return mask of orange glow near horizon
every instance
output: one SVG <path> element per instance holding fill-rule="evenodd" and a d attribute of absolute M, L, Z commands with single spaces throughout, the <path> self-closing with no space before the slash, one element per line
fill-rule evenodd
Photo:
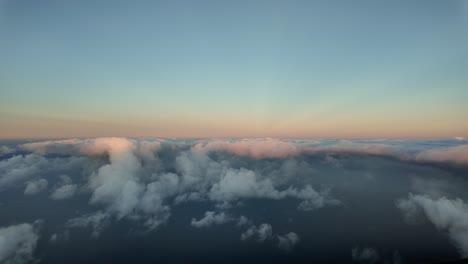
<path fill-rule="evenodd" d="M 294 138 L 342 138 L 347 139 L 360 138 L 419 139 L 468 137 L 468 127 L 466 123 L 437 120 L 431 122 L 404 120 L 393 121 L 359 117 L 338 118 L 326 120 L 301 118 L 302 119 L 284 119 L 272 120 L 262 119 L 254 115 L 250 120 L 236 116 L 215 116 L 210 117 L 192 116 L 174 116 L 159 118 L 139 118 L 123 116 L 119 119 L 115 120 L 108 119 L 104 121 L 97 119 L 91 120 L 35 117 L 9 118 L 0 118 L 0 121 L 4 124 L 0 132 L 0 138 L 4 139 L 27 138 L 89 138 L 115 136 L 126 137 L 192 138 L 247 138 L 251 137 Z"/>

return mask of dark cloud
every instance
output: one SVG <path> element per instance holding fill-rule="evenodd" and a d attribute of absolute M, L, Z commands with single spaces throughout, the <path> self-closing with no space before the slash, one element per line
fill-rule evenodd
<path fill-rule="evenodd" d="M 282 235 L 277 236 L 278 240 L 278 247 L 283 250 L 290 252 L 294 247 L 300 240 L 299 236 L 295 233 L 293 232 L 289 232 L 288 234 Z"/>
<path fill-rule="evenodd" d="M 356 247 L 352 249 L 352 258 L 354 262 L 361 263 L 367 263 L 371 264 L 376 263 L 378 262 L 380 258 L 378 252 L 373 248 L 366 247 L 362 248 Z"/>

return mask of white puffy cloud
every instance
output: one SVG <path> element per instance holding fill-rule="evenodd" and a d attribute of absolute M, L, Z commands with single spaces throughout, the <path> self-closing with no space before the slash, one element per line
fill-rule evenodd
<path fill-rule="evenodd" d="M 258 242 L 262 242 L 268 239 L 271 239 L 273 234 L 271 225 L 267 223 L 263 223 L 258 226 L 252 225 L 251 227 L 241 234 L 241 240 L 244 241 L 252 239 L 257 241 Z"/>
<path fill-rule="evenodd" d="M 138 204 L 139 200 L 138 198 L 144 191 L 143 187 L 139 184 L 139 179 L 135 176 L 141 166 L 140 162 L 134 154 L 132 150 L 133 146 L 132 142 L 126 139 L 115 138 L 96 139 L 92 144 L 87 144 L 84 148 L 87 153 L 96 154 L 108 153 L 109 157 L 110 163 L 100 167 L 98 171 L 91 176 L 89 186 L 93 191 L 91 199 L 91 204 L 103 204 L 108 206 L 109 210 L 114 212 L 121 218 L 131 213 Z"/>
<path fill-rule="evenodd" d="M 92 232 L 92 237 L 95 238 L 99 236 L 102 231 L 109 223 L 110 219 L 110 215 L 104 212 L 100 211 L 99 211 L 92 214 L 89 214 L 74 218 L 68 220 L 65 226 L 68 228 L 79 227 L 91 227 L 93 231 Z"/>
<path fill-rule="evenodd" d="M 180 177 L 181 190 L 185 191 L 191 189 L 204 192 L 213 182 L 218 181 L 220 176 L 226 170 L 227 164 L 216 162 L 203 153 L 191 151 L 183 151 L 175 158 L 175 163 L 177 172 Z"/>
<path fill-rule="evenodd" d="M 102 206 L 105 211 L 119 219 L 126 217 L 130 219 L 142 220 L 147 227 L 154 228 L 166 221 L 170 215 L 170 202 L 178 203 L 190 201 L 214 201 L 218 208 L 229 208 L 233 202 L 243 199 L 280 199 L 291 197 L 302 200 L 298 208 L 302 210 L 310 210 L 339 203 L 326 190 L 317 192 L 308 184 L 302 190 L 291 186 L 288 177 L 284 177 L 285 173 L 294 174 L 305 166 L 292 160 L 284 163 L 279 171 L 263 174 L 244 168 L 232 168 L 228 161 L 214 161 L 205 153 L 221 149 L 212 147 L 218 144 L 187 143 L 193 148 L 186 148 L 176 145 L 175 171 L 166 172 L 157 166 L 161 166 L 155 153 L 162 147 L 160 141 L 136 140 L 121 138 L 99 138 L 97 139 L 77 139 L 28 143 L 20 146 L 24 149 L 35 152 L 19 159 L 29 158 L 44 159 L 41 154 L 65 154 L 74 156 L 88 156 L 91 164 L 87 167 L 91 170 L 87 177 L 85 187 L 91 193 L 90 204 Z M 245 140 L 237 144 L 227 144 L 234 154 L 251 156 L 255 158 L 274 157 L 290 156 L 298 153 L 299 148 L 290 146 L 294 143 L 270 139 Z M 65 199 L 73 196 L 79 185 L 73 184 L 69 176 L 61 175 L 60 183 L 51 195 L 51 199 Z M 277 185 L 284 186 L 281 191 Z M 25 166 L 28 170 L 34 168 Z M 270 156 L 269 151 L 273 151 Z"/>
<path fill-rule="evenodd" d="M 146 185 L 146 189 L 141 196 L 136 209 L 150 216 L 146 221 L 145 225 L 151 229 L 155 228 L 166 221 L 170 217 L 169 206 L 164 204 L 164 199 L 168 197 L 173 196 L 177 192 L 179 179 L 176 174 L 171 173 L 167 173 L 160 176 L 157 181 L 152 182 Z"/>
<path fill-rule="evenodd" d="M 239 227 L 251 224 L 251 221 L 246 217 L 242 215 L 238 217 L 233 217 L 229 215 L 224 212 L 221 212 L 217 213 L 213 211 L 207 211 L 202 218 L 198 220 L 194 218 L 192 218 L 191 222 L 191 226 L 198 227 L 196 228 L 204 227 L 208 227 L 213 225 L 217 225 L 224 224 L 230 222 L 235 222 L 236 226 L 240 226 Z"/>
<path fill-rule="evenodd" d="M 362 248 L 358 247 L 354 247 L 352 250 L 352 258 L 354 262 L 361 263 L 366 263 L 370 264 L 378 262 L 380 258 L 378 252 L 374 248 L 366 247 Z"/>
<path fill-rule="evenodd" d="M 287 251 L 291 251 L 294 247 L 300 240 L 299 236 L 295 233 L 293 232 L 289 232 L 288 234 L 282 235 L 277 236 L 278 240 L 278 247 L 283 250 Z"/>
<path fill-rule="evenodd" d="M 33 154 L 23 156 L 21 155 L 14 156 L 8 159 L 0 161 L 0 191 L 5 188 L 16 183 L 21 182 L 28 179 L 46 167 L 47 161 L 46 159 L 39 155 Z"/>
<path fill-rule="evenodd" d="M 58 183 L 54 183 L 54 190 L 50 197 L 54 199 L 65 199 L 73 196 L 80 185 L 83 195 L 89 194 L 89 203 L 101 210 L 94 214 L 73 218 L 66 223 L 66 227 L 91 227 L 95 238 L 112 219 L 123 219 L 140 222 L 148 229 L 153 229 L 167 222 L 171 214 L 171 207 L 184 202 L 197 202 L 202 201 L 214 204 L 214 208 L 223 212 L 206 211 L 202 218 L 192 218 L 191 225 L 195 227 L 203 227 L 230 222 L 248 229 L 240 235 L 242 240 L 264 241 L 276 237 L 280 248 L 289 252 L 299 240 L 299 236 L 294 233 L 273 236 L 271 225 L 264 223 L 256 227 L 246 216 L 234 217 L 226 211 L 251 199 L 261 199 L 278 200 L 286 198 L 297 199 L 297 209 L 305 211 L 315 210 L 323 207 L 338 205 L 342 203 L 332 195 L 333 185 L 316 188 L 315 176 L 321 177 L 316 170 L 319 166 L 334 165 L 334 169 L 341 170 L 346 164 L 339 154 L 384 156 L 412 162 L 439 162 L 462 165 L 466 163 L 467 144 L 443 149 L 436 144 L 407 150 L 400 144 L 355 142 L 351 141 L 319 142 L 267 139 L 243 140 L 213 140 L 166 142 L 155 140 L 115 138 L 97 138 L 39 142 L 24 144 L 22 148 L 34 153 L 12 157 L 0 161 L 0 189 L 17 184 L 26 184 L 24 194 L 35 194 L 47 188 L 48 182 L 44 179 L 52 167 L 64 168 L 51 176 L 61 175 Z M 453 184 L 438 180 L 427 181 L 412 176 L 412 188 L 417 191 L 424 191 L 431 196 L 410 195 L 408 199 L 399 200 L 397 205 L 404 213 L 407 220 L 417 220 L 419 215 L 424 215 L 439 229 L 448 233 L 464 257 L 468 254 L 467 210 L 464 201 L 446 199 L 441 196 L 448 192 Z M 373 262 L 376 256 L 370 248 L 356 248 L 352 251 L 356 261 Z M 63 165 L 71 160 L 81 160 L 81 175 Z M 318 155 L 326 161 L 315 166 L 307 157 L 296 157 L 302 155 Z M 62 173 L 70 175 L 77 184 L 73 183 L 70 177 Z M 307 180 L 304 175 L 311 176 Z"/>
<path fill-rule="evenodd" d="M 270 179 L 266 179 L 258 180 L 254 172 L 243 168 L 238 170 L 234 169 L 228 169 L 218 183 L 214 183 L 210 191 L 210 197 L 212 200 L 227 201 L 243 198 L 266 198 L 279 199 L 285 196 L 275 189 Z"/>
<path fill-rule="evenodd" d="M 203 227 L 208 227 L 212 225 L 218 225 L 226 223 L 232 220 L 232 219 L 223 212 L 218 213 L 211 211 L 206 211 L 204 217 L 199 220 L 194 219 L 193 217 L 190 225 L 198 228 Z"/>
<path fill-rule="evenodd" d="M 316 209 L 321 208 L 327 205 L 338 205 L 342 202 L 334 198 L 330 197 L 329 190 L 324 190 L 320 193 L 313 189 L 310 185 L 306 185 L 302 190 L 290 189 L 286 191 L 290 196 L 298 198 L 304 200 L 299 204 L 298 209 L 305 211 L 310 211 Z"/>
<path fill-rule="evenodd" d="M 77 190 L 77 185 L 75 184 L 66 184 L 62 186 L 61 186 L 53 191 L 50 197 L 55 200 L 62 200 L 71 198 L 76 192 Z"/>
<path fill-rule="evenodd" d="M 280 191 L 275 188 L 272 180 L 268 178 L 258 179 L 256 173 L 250 170 L 240 168 L 242 169 L 227 169 L 219 181 L 213 184 L 210 190 L 209 197 L 215 201 L 222 201 L 227 202 L 239 199 L 248 198 L 282 199 L 286 197 L 292 197 L 303 200 L 298 207 L 301 210 L 308 211 L 326 206 L 327 205 L 338 205 L 340 202 L 336 199 L 330 197 L 328 189 L 319 193 L 313 189 L 311 185 L 307 185 L 302 189 L 298 189 L 293 187 Z"/>
<path fill-rule="evenodd" d="M 33 225 L 26 223 L 15 225 L 0 228 L 0 263 L 11 264 L 16 264 L 27 263 L 33 259 L 33 254 L 37 244 L 37 241 L 39 237 L 37 229 Z"/>
<path fill-rule="evenodd" d="M 422 214 L 426 216 L 429 221 L 434 224 L 437 229 L 447 232 L 448 234 L 459 250 L 462 256 L 467 257 L 468 255 L 468 205 L 460 199 L 451 200 L 444 197 L 434 199 L 426 195 L 417 195 L 409 194 L 408 198 L 398 200 L 396 204 L 399 209 L 403 211 L 406 219 L 413 220 Z"/>
<path fill-rule="evenodd" d="M 246 216 L 232 217 L 230 210 L 242 209 L 241 205 L 252 199 L 278 200 L 288 198 L 296 199 L 298 210 L 308 211 L 341 204 L 333 195 L 342 190 L 340 185 L 335 187 L 332 179 L 318 189 L 316 184 L 322 177 L 319 170 L 323 165 L 340 172 L 346 168 L 349 155 L 372 155 L 388 157 L 412 162 L 439 162 L 462 165 L 468 163 L 465 159 L 466 145 L 451 147 L 443 149 L 437 144 L 405 149 L 406 144 L 381 143 L 367 143 L 348 141 L 322 141 L 262 139 L 248 140 L 220 140 L 168 141 L 162 144 L 160 140 L 113 138 L 98 138 L 28 143 L 20 147 L 33 153 L 0 160 L 0 190 L 4 187 L 26 184 L 25 194 L 37 193 L 47 188 L 47 179 L 54 187 L 51 199 L 64 199 L 75 195 L 79 185 L 83 197 L 88 194 L 90 204 L 100 210 L 94 214 L 77 217 L 69 220 L 65 227 L 91 227 L 95 238 L 111 220 L 137 221 L 150 230 L 167 222 L 171 214 L 171 208 L 185 202 L 204 202 L 223 212 L 208 211 L 200 218 L 192 218 L 191 225 L 195 227 L 205 227 L 229 222 L 247 229 L 241 236 L 242 240 L 264 241 L 271 238 L 282 249 L 290 251 L 299 240 L 299 236 L 294 233 L 273 236 L 272 227 L 266 223 L 256 226 Z M 423 214 L 440 229 L 448 233 L 463 255 L 467 255 L 466 207 L 463 201 L 441 198 L 443 194 L 449 192 L 453 182 L 420 180 L 417 176 L 410 176 L 413 190 L 426 192 L 430 195 L 400 200 L 397 204 L 409 221 Z M 372 260 L 372 250 L 356 248 L 356 258 L 367 261 Z M 72 160 L 79 161 L 79 170 L 72 170 L 63 165 Z M 52 167 L 61 168 L 50 173 Z M 326 161 L 314 163 L 317 158 Z M 59 175 L 59 182 L 52 181 Z"/>
<path fill-rule="evenodd" d="M 65 154 L 75 156 L 87 156 L 91 158 L 96 157 L 97 164 L 107 160 L 99 157 L 107 157 L 108 163 L 103 164 L 95 170 L 91 171 L 86 186 L 91 193 L 90 204 L 105 206 L 105 212 L 120 218 L 127 217 L 143 221 L 146 227 L 153 228 L 166 221 L 169 216 L 169 207 L 163 204 L 163 199 L 174 194 L 177 190 L 178 176 L 170 173 L 159 175 L 149 171 L 143 171 L 142 162 L 149 167 L 145 170 L 158 168 L 150 167 L 157 163 L 155 154 L 161 147 L 160 141 L 150 140 L 134 140 L 122 138 L 100 138 L 96 139 L 78 139 L 40 142 L 22 144 L 21 148 L 38 153 L 30 155 L 49 154 Z M 77 185 L 65 180 L 68 176 L 62 176 L 61 185 L 51 195 L 51 199 L 63 199 L 71 197 L 77 191 Z"/>
<path fill-rule="evenodd" d="M 152 161 L 156 159 L 155 155 L 155 151 L 156 152 L 161 149 L 161 142 L 157 141 L 144 141 L 138 140 L 140 141 L 134 141 L 136 147 L 135 152 L 136 154 L 146 160 Z"/>
<path fill-rule="evenodd" d="M 41 178 L 48 177 L 48 175 L 58 175 L 61 171 L 72 170 L 78 168 L 90 168 L 93 166 L 88 163 L 89 159 L 82 157 L 71 156 L 69 157 L 50 157 L 42 156 L 42 154 L 36 153 L 21 155 L 17 155 L 7 159 L 0 160 L 0 191 L 20 185 L 27 184 L 28 181 L 33 181 Z"/>
<path fill-rule="evenodd" d="M 26 186 L 24 192 L 25 195 L 33 195 L 38 193 L 46 189 L 48 185 L 48 181 L 44 179 L 37 179 L 39 180 L 30 181 L 26 183 Z"/>
<path fill-rule="evenodd" d="M 43 157 L 44 154 L 62 154 L 71 159 L 87 157 L 81 161 L 88 162 L 79 167 L 90 170 L 85 179 L 85 187 L 91 193 L 90 204 L 99 206 L 107 214 L 114 216 L 118 219 L 126 217 L 143 222 L 146 227 L 152 229 L 166 222 L 170 215 L 170 204 L 191 201 L 212 201 L 216 203 L 217 208 L 228 208 L 242 199 L 280 199 L 291 197 L 302 200 L 298 208 L 302 210 L 310 210 L 339 203 L 326 190 L 318 192 L 308 185 L 300 189 L 291 186 L 290 179 L 284 174 L 293 174 L 304 169 L 304 164 L 289 160 L 277 171 L 264 173 L 243 168 L 232 168 L 228 160 L 215 161 L 208 156 L 206 152 L 223 150 L 220 146 L 227 146 L 229 153 L 251 157 L 255 159 L 288 157 L 299 154 L 301 148 L 293 143 L 270 139 L 246 140 L 225 144 L 220 141 L 211 141 L 203 143 L 187 143 L 175 144 L 174 170 L 168 172 L 162 169 L 156 154 L 161 148 L 161 142 L 157 140 L 137 140 L 121 138 L 100 138 L 96 139 L 77 139 L 37 142 L 24 144 L 20 147 L 35 153 L 24 156 L 18 156 L 1 162 L 7 167 L 7 178 L 16 181 L 20 179 L 27 179 L 48 165 L 50 158 Z M 72 197 L 77 191 L 78 185 L 73 183 L 69 176 L 61 175 L 60 180 L 50 197 L 58 200 Z M 26 188 L 26 193 L 32 193 L 42 187 L 44 182 L 31 181 Z M 66 161 L 63 157 L 55 160 L 56 163 Z"/>

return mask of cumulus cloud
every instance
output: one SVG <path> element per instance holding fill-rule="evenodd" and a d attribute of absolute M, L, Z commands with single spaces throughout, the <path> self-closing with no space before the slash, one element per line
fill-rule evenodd
<path fill-rule="evenodd" d="M 5 188 L 16 183 L 26 180 L 33 176 L 46 166 L 47 162 L 46 159 L 39 155 L 30 154 L 24 156 L 18 155 L 5 160 L 0 160 L 0 191 Z"/>
<path fill-rule="evenodd" d="M 161 149 L 161 142 L 157 141 L 134 141 L 136 146 L 135 149 L 136 154 L 146 160 L 150 161 L 155 160 L 155 152 L 156 152 Z"/>
<path fill-rule="evenodd" d="M 238 217 L 233 217 L 229 215 L 224 212 L 221 212 L 217 213 L 213 211 L 207 211 L 202 218 L 198 220 L 194 218 L 192 218 L 191 222 L 191 226 L 198 227 L 196 228 L 204 227 L 208 227 L 213 225 L 217 225 L 224 224 L 230 222 L 235 222 L 237 226 L 241 227 L 246 225 L 251 224 L 251 221 L 246 217 L 242 215 Z"/>
<path fill-rule="evenodd" d="M 91 227 L 92 229 L 92 236 L 93 238 L 97 238 L 103 230 L 109 223 L 110 219 L 110 215 L 105 213 L 101 211 L 99 211 L 92 214 L 89 214 L 74 218 L 68 220 L 65 226 L 68 228 L 85 227 Z"/>
<path fill-rule="evenodd" d="M 246 217 L 242 215 L 241 215 L 238 220 L 236 225 L 238 226 L 242 226 L 246 225 L 250 223 L 250 220 Z"/>
<path fill-rule="evenodd" d="M 271 225 L 267 223 L 263 223 L 258 226 L 252 225 L 251 227 L 241 234 L 241 240 L 244 241 L 252 239 L 258 242 L 262 242 L 268 239 L 271 239 L 273 234 Z"/>
<path fill-rule="evenodd" d="M 316 209 L 321 208 L 327 205 L 338 205 L 342 203 L 334 198 L 330 197 L 329 190 L 324 190 L 320 193 L 313 189 L 310 185 L 306 185 L 304 189 L 298 190 L 294 189 L 290 189 L 287 191 L 290 196 L 298 198 L 304 200 L 299 204 L 298 209 L 305 211 L 310 211 Z"/>
<path fill-rule="evenodd" d="M 157 172 L 157 168 L 152 167 L 156 160 L 155 154 L 161 147 L 160 140 L 134 140 L 123 138 L 100 138 L 96 139 L 76 139 L 28 143 L 20 146 L 24 149 L 39 154 L 58 154 L 107 158 L 108 162 L 103 164 L 90 174 L 86 186 L 91 192 L 90 204 L 105 206 L 106 211 L 111 214 L 115 214 L 117 218 L 130 217 L 134 219 L 141 219 L 141 213 L 146 215 L 145 225 L 153 228 L 164 222 L 169 216 L 169 208 L 163 204 L 162 200 L 168 195 L 172 195 L 175 193 L 168 193 L 168 189 L 174 191 L 172 184 L 177 184 L 178 176 L 170 173 L 159 175 L 143 170 L 143 163 L 147 166 L 146 170 L 153 169 Z M 76 191 L 77 185 L 62 181 L 62 185 L 54 191 L 50 198 L 57 199 L 63 199 L 71 197 Z"/>
<path fill-rule="evenodd" d="M 87 227 L 93 230 L 92 236 L 96 238 L 111 221 L 133 221 L 149 231 L 166 223 L 177 206 L 183 207 L 182 203 L 202 203 L 213 208 L 192 218 L 190 224 L 197 228 L 228 223 L 242 228 L 241 239 L 261 242 L 269 240 L 283 250 L 291 251 L 300 239 L 297 233 L 274 234 L 270 224 L 253 225 L 255 217 L 249 215 L 237 217 L 241 213 L 251 212 L 251 200 L 260 199 L 259 203 L 267 205 L 282 199 L 289 199 L 281 204 L 294 204 L 297 210 L 309 211 L 345 203 L 349 190 L 349 184 L 336 181 L 338 174 L 353 175 L 356 162 L 362 162 L 367 167 L 369 160 L 376 161 L 375 169 L 381 164 L 388 166 L 409 162 L 414 174 L 420 173 L 419 168 L 428 162 L 457 165 L 448 168 L 457 172 L 465 168 L 458 165 L 468 164 L 465 158 L 466 146 L 463 141 L 452 140 L 448 143 L 431 143 L 380 141 L 321 141 L 265 139 L 197 140 L 166 141 L 149 139 L 99 138 L 35 142 L 14 147 L 22 155 L 6 156 L 0 163 L 0 191 L 10 187 L 24 187 L 24 194 L 29 195 L 38 193 L 53 185 L 50 199 L 66 199 L 74 196 L 79 188 L 80 194 L 97 212 L 74 217 L 65 223 L 66 232 L 72 228 Z M 423 214 L 439 229 L 448 233 L 463 255 L 467 255 L 468 236 L 466 204 L 459 200 L 450 200 L 442 196 L 454 190 L 453 178 L 438 178 L 426 179 L 417 175 L 409 177 L 409 191 L 423 192 L 429 195 L 410 195 L 408 199 L 398 200 L 397 205 L 403 212 L 406 220 L 416 222 Z M 353 251 L 354 261 L 371 263 L 385 259 L 372 249 L 355 247 Z M 361 175 L 375 175 L 371 184 L 380 184 L 379 172 L 368 170 Z M 57 233 L 50 237 L 50 241 L 57 241 L 64 233 Z M 392 158 L 369 158 L 368 155 Z M 403 184 L 396 180 L 391 183 L 397 185 Z M 434 167 L 443 170 L 446 166 Z"/>
<path fill-rule="evenodd" d="M 67 184 L 58 188 L 53 191 L 50 197 L 55 200 L 62 200 L 71 198 L 76 192 L 77 188 L 77 185 L 75 184 Z"/>
<path fill-rule="evenodd" d="M 320 193 L 314 190 L 310 185 L 306 185 L 303 189 L 298 190 L 297 188 L 291 187 L 285 190 L 280 191 L 275 188 L 272 180 L 268 178 L 264 179 L 258 179 L 256 173 L 242 168 L 238 170 L 232 169 L 228 169 L 218 182 L 213 184 L 209 194 L 210 199 L 217 201 L 230 201 L 245 198 L 251 198 L 282 199 L 286 197 L 293 197 L 303 200 L 298 207 L 301 210 L 308 211 L 322 207 L 326 205 L 336 205 L 340 203 L 337 199 L 331 198 L 327 190 Z"/>
<path fill-rule="evenodd" d="M 137 205 L 139 201 L 138 197 L 142 194 L 143 190 L 136 175 L 141 166 L 140 162 L 132 152 L 133 146 L 132 142 L 126 139 L 116 138 L 104 139 L 97 139 L 91 144 L 84 145 L 85 152 L 93 154 L 100 154 L 107 153 L 109 156 L 110 163 L 100 167 L 98 171 L 91 176 L 89 186 L 93 191 L 91 199 L 91 204 L 106 204 L 110 210 L 114 212 L 121 218 L 131 213 Z"/>
<path fill-rule="evenodd" d="M 358 247 L 354 247 L 352 250 L 352 258 L 354 262 L 361 263 L 370 263 L 368 264 L 376 263 L 378 262 L 380 258 L 378 252 L 374 248 L 366 247 L 362 248 Z"/>
<path fill-rule="evenodd" d="M 294 247 L 300 240 L 299 236 L 295 233 L 294 232 L 290 232 L 286 234 L 281 236 L 282 235 L 277 236 L 278 240 L 278 247 L 283 250 L 287 251 L 291 251 Z"/>
<path fill-rule="evenodd" d="M 426 195 L 417 195 L 409 194 L 408 198 L 398 200 L 396 204 L 399 209 L 403 212 L 406 219 L 414 222 L 414 219 L 424 214 L 428 220 L 435 225 L 436 228 L 447 233 L 459 250 L 462 256 L 467 257 L 468 255 L 468 205 L 460 199 L 451 200 L 444 197 L 434 199 Z"/>
<path fill-rule="evenodd" d="M 147 227 L 152 229 L 166 222 L 171 214 L 171 206 L 186 202 L 208 201 L 215 203 L 216 209 L 227 209 L 250 199 L 263 199 L 278 200 L 286 198 L 293 198 L 298 200 L 297 210 L 308 211 L 341 204 L 332 194 L 332 186 L 324 186 L 319 189 L 295 176 L 311 174 L 314 170 L 310 164 L 299 159 L 298 155 L 325 155 L 327 162 L 337 163 L 329 156 L 342 153 L 385 156 L 414 161 L 454 162 L 463 163 L 464 145 L 442 149 L 425 148 L 410 151 L 402 149 L 401 144 L 384 141 L 372 142 L 288 140 L 270 139 L 211 140 L 180 141 L 176 143 L 147 139 L 100 138 L 96 139 L 76 139 L 27 143 L 19 147 L 33 154 L 20 155 L 0 161 L 0 188 L 27 180 L 25 194 L 34 194 L 47 187 L 45 179 L 29 180 L 40 172 L 44 172 L 52 160 L 58 163 L 63 162 L 67 159 L 52 159 L 44 154 L 61 154 L 72 159 L 83 157 L 84 190 L 90 193 L 89 203 L 98 206 L 106 215 L 140 221 Z M 61 176 L 61 183 L 56 185 L 55 189 L 51 195 L 51 199 L 64 199 L 72 197 L 78 189 L 78 184 L 73 184 L 69 176 Z M 255 167 L 262 162 L 270 162 L 266 159 L 282 159 L 280 168 L 265 166 L 260 169 Z M 213 214 L 198 220 L 193 219 L 192 223 L 196 226 L 220 214 Z M 213 152 L 223 152 L 228 156 L 221 159 L 209 154 Z M 158 157 L 161 150 L 166 150 L 166 159 L 163 163 Z M 422 185 L 416 182 L 415 187 Z"/>
<path fill-rule="evenodd" d="M 256 174 L 252 171 L 243 168 L 238 170 L 232 169 L 227 170 L 219 182 L 213 185 L 210 191 L 210 199 L 223 201 L 228 200 L 234 200 L 240 198 L 251 198 L 253 197 L 279 199 L 285 196 L 275 189 L 270 179 L 257 180 Z"/>
<path fill-rule="evenodd" d="M 206 211 L 204 217 L 199 220 L 194 219 L 193 217 L 190 225 L 198 228 L 203 227 L 208 227 L 212 225 L 218 225 L 226 223 L 232 220 L 233 219 L 228 216 L 223 212 L 219 213 L 218 213 L 211 211 Z"/>
<path fill-rule="evenodd" d="M 15 225 L 0 228 L 0 262 L 7 264 L 16 264 L 27 263 L 33 259 L 33 254 L 37 244 L 37 241 L 39 237 L 37 229 L 33 225 L 26 223 Z"/>
<path fill-rule="evenodd" d="M 286 157 L 298 154 L 301 148 L 292 143 L 271 139 L 245 140 L 225 144 L 218 141 L 188 143 L 185 147 L 175 144 L 174 170 L 164 171 L 156 153 L 161 149 L 161 142 L 157 140 L 137 140 L 121 138 L 99 138 L 97 139 L 77 139 L 37 142 L 22 144 L 21 148 L 35 153 L 22 156 L 17 156 L 2 162 L 8 173 L 0 179 L 0 183 L 27 179 L 48 165 L 47 160 L 41 155 L 50 154 L 61 154 L 72 159 L 76 157 L 89 157 L 88 162 L 80 167 L 88 168 L 85 187 L 91 193 L 90 204 L 100 206 L 108 213 L 120 219 L 125 217 L 142 221 L 149 228 L 154 228 L 165 222 L 170 216 L 170 202 L 177 204 L 183 202 L 210 201 L 215 202 L 218 208 L 229 208 L 233 202 L 244 199 L 272 199 L 276 200 L 291 197 L 301 200 L 298 209 L 303 210 L 312 210 L 328 205 L 337 205 L 339 201 L 330 196 L 328 188 L 318 192 L 307 184 L 301 189 L 292 186 L 285 174 L 293 174 L 304 170 L 305 165 L 291 160 L 284 163 L 279 171 L 261 173 L 242 167 L 234 169 L 228 161 L 215 161 L 206 154 L 211 151 L 226 151 L 235 155 L 244 155 L 253 159 Z M 79 185 L 73 184 L 69 176 L 61 174 L 59 183 L 51 195 L 52 199 L 66 199 L 72 197 L 76 192 Z M 30 182 L 27 193 L 33 193 L 38 182 Z M 64 162 L 61 158 L 56 162 Z M 283 189 L 277 189 L 280 184 Z"/>
<path fill-rule="evenodd" d="M 130 217 L 134 219 L 141 219 L 141 213 L 146 215 L 144 222 L 146 226 L 153 228 L 164 222 L 169 216 L 168 207 L 163 205 L 162 200 L 168 195 L 173 195 L 167 190 L 172 190 L 170 184 L 177 184 L 178 175 L 168 173 L 161 175 L 152 174 L 143 177 L 142 162 L 150 167 L 156 160 L 155 154 L 161 147 L 160 141 L 147 140 L 143 141 L 120 138 L 99 138 L 97 139 L 79 139 L 39 142 L 23 144 L 21 148 L 40 154 L 59 154 L 96 157 L 105 157 L 109 160 L 90 174 L 86 186 L 91 192 L 90 204 L 105 206 L 106 211 L 111 214 L 115 214 L 117 218 Z M 62 180 L 62 186 L 58 187 L 50 196 L 54 199 L 65 199 L 71 197 L 76 191 L 77 185 Z"/>
<path fill-rule="evenodd" d="M 37 179 L 39 180 L 30 181 L 26 183 L 26 186 L 24 192 L 25 195 L 33 195 L 38 193 L 41 192 L 46 189 L 48 185 L 48 181 L 44 179 Z"/>

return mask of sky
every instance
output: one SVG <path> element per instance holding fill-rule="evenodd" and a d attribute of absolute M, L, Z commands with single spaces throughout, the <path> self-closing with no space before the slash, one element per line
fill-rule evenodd
<path fill-rule="evenodd" d="M 308 138 L 440 138 L 468 137 L 468 1 L 189 1 L 140 1 L 0 0 L 0 138 L 57 138 L 114 136 L 137 137 L 253 137 Z"/>

